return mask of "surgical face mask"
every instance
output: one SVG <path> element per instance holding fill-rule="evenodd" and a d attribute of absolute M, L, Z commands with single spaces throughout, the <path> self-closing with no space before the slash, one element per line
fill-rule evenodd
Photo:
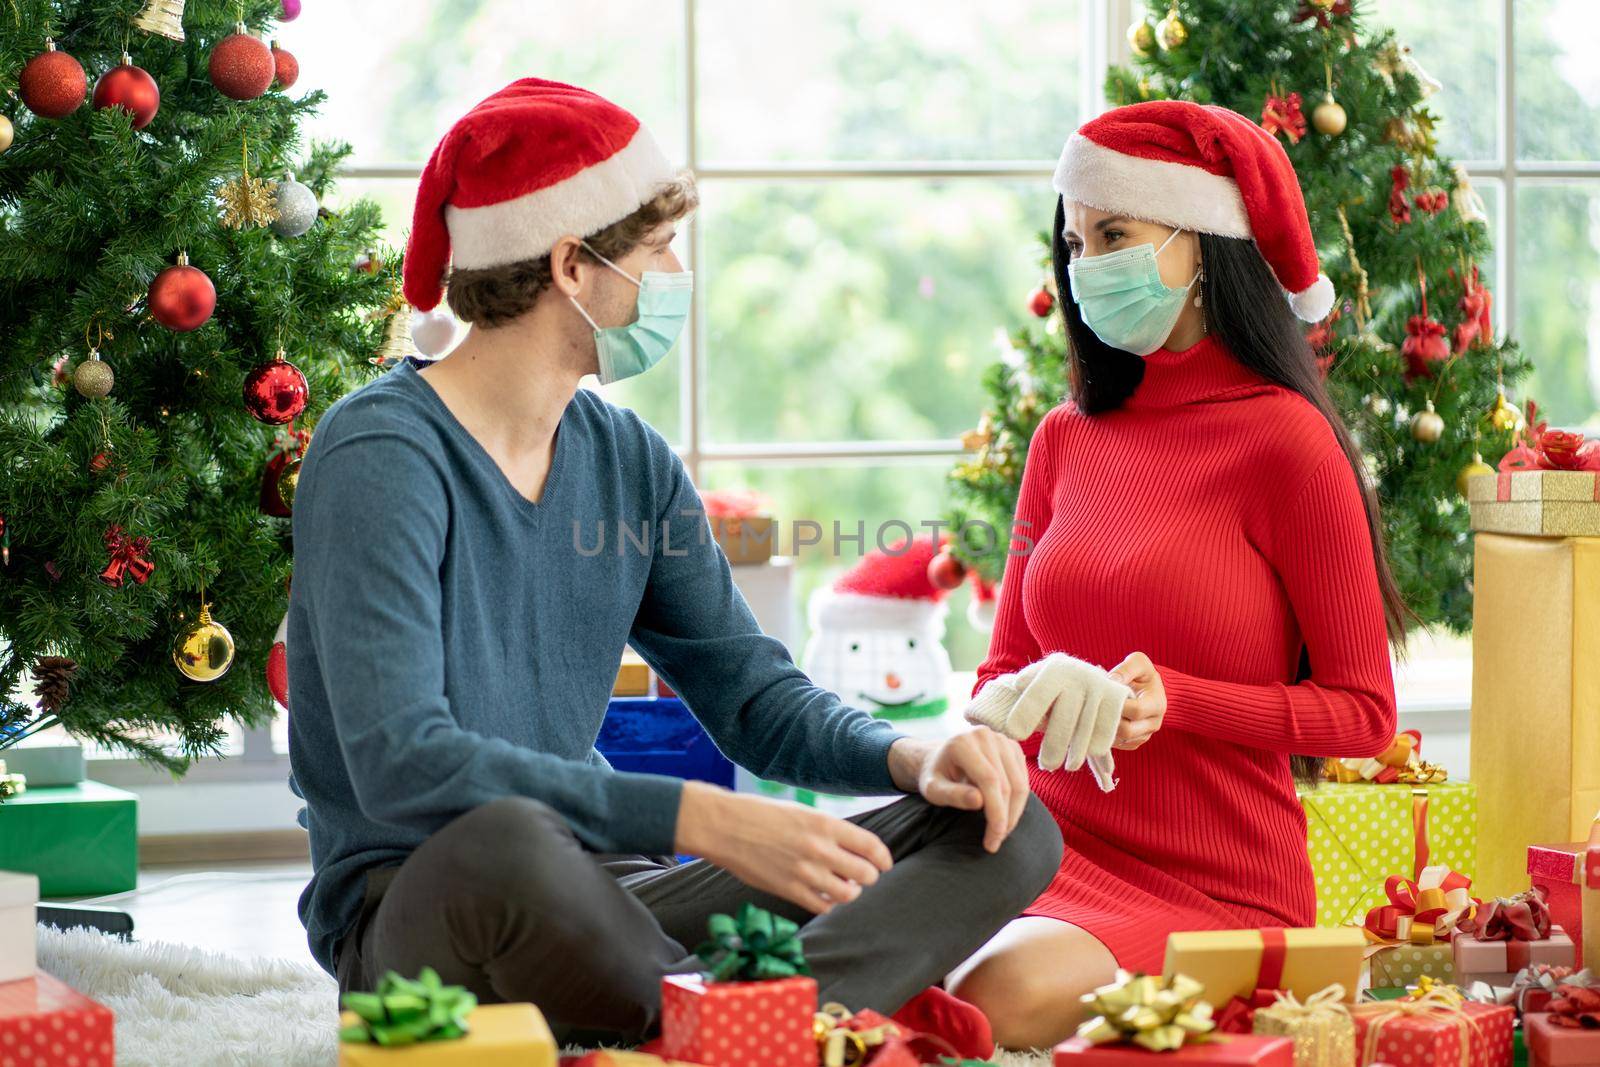
<path fill-rule="evenodd" d="M 1160 348 L 1176 324 L 1188 292 L 1200 275 L 1199 271 L 1184 288 L 1173 289 L 1162 282 L 1156 258 L 1182 230 L 1177 230 L 1158 248 L 1149 243 L 1096 256 L 1075 258 L 1068 263 L 1070 290 L 1085 323 L 1106 345 L 1144 357 Z"/>
<path fill-rule="evenodd" d="M 574 297 L 568 297 L 593 329 L 596 342 L 601 384 L 608 384 L 640 374 L 657 364 L 673 347 L 687 320 L 692 302 L 693 272 L 685 271 L 674 273 L 647 271 L 635 278 L 585 244 L 586 248 L 609 267 L 640 288 L 637 319 L 624 327 L 600 328 Z"/>

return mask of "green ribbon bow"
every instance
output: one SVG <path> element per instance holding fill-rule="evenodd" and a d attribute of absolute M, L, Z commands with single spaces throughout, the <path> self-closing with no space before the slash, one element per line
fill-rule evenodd
<path fill-rule="evenodd" d="M 342 1042 L 373 1043 L 387 1047 L 408 1045 L 419 1042 L 458 1039 L 468 1034 L 467 1017 L 477 1006 L 476 996 L 459 985 L 444 985 L 436 971 L 425 966 L 416 980 L 407 979 L 392 970 L 386 974 L 372 993 L 348 992 L 340 999 L 343 1007 L 359 1016 L 361 1022 L 341 1028 L 339 1037 Z"/>
<path fill-rule="evenodd" d="M 736 917 L 725 914 L 713 914 L 708 921 L 709 939 L 697 947 L 695 953 L 709 966 L 704 973 L 707 981 L 760 980 L 779 979 L 811 974 L 797 937 L 799 929 L 797 924 L 746 902 L 741 907 Z"/>

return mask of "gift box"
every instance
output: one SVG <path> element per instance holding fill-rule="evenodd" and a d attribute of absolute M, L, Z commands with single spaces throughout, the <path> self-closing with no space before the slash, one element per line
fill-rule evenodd
<path fill-rule="evenodd" d="M 1541 470 L 1499 471 L 1476 476 L 1468 480 L 1468 498 L 1471 527 L 1474 531 L 1533 536 L 1600 536 L 1600 473 L 1591 471 Z"/>
<path fill-rule="evenodd" d="M 1222 1010 L 1236 997 L 1250 1001 L 1258 990 L 1283 990 L 1305 1000 L 1332 985 L 1340 985 L 1351 998 L 1357 988 L 1367 942 L 1361 930 L 1354 928 L 1317 928 L 1295 929 L 1267 928 L 1252 930 L 1174 932 L 1168 938 L 1164 968 L 1165 976 L 1186 975 L 1205 985 L 1205 999 L 1214 1009 Z"/>
<path fill-rule="evenodd" d="M 1523 1025 L 1528 1054 L 1529 1067 L 1594 1067 L 1600 1063 L 1600 1028 L 1569 1027 L 1557 1025 L 1548 1013 L 1535 1013 L 1524 1016 Z"/>
<path fill-rule="evenodd" d="M 1457 969 L 1451 943 L 1441 943 L 1430 945 L 1399 944 L 1376 946 L 1369 951 L 1369 985 L 1374 988 L 1402 988 L 1416 984 L 1421 977 L 1427 976 L 1441 982 L 1452 983 L 1456 981 Z"/>
<path fill-rule="evenodd" d="M 32 977 L 0 984 L 0 1067 L 114 1067 L 114 1016 L 110 1009 L 88 998 L 47 973 L 36 971 Z"/>
<path fill-rule="evenodd" d="M 39 883 L 36 875 L 0 871 L 0 983 L 32 977 L 36 967 L 36 912 L 39 894 Z"/>
<path fill-rule="evenodd" d="M 612 698 L 595 747 L 616 771 L 655 774 L 708 782 L 732 789 L 735 783 L 735 766 L 719 749 L 680 698 Z"/>
<path fill-rule="evenodd" d="M 1182 1048 L 1168 1052 L 1154 1053 L 1134 1045 L 1124 1044 L 1095 1044 L 1084 1038 L 1072 1038 L 1055 1047 L 1053 1057 L 1054 1067 L 1163 1067 L 1167 1064 L 1183 1064 L 1192 1067 L 1233 1067 L 1237 1065 L 1255 1065 L 1259 1067 L 1294 1067 L 1294 1043 L 1287 1037 L 1220 1034 L 1205 1042 L 1185 1044 Z"/>
<path fill-rule="evenodd" d="M 1570 841 L 1585 837 L 1600 802 L 1600 716 L 1592 712 L 1600 703 L 1600 537 L 1544 538 L 1485 533 L 1475 537 L 1474 612 L 1470 775 L 1484 811 L 1495 814 L 1479 823 L 1476 885 L 1483 896 L 1507 896 L 1526 887 L 1523 852 L 1533 842 Z M 1578 940 L 1577 930 L 1567 925 L 1569 935 Z"/>
<path fill-rule="evenodd" d="M 817 1007 L 817 985 L 811 977 L 803 976 L 764 981 L 708 982 L 700 974 L 664 976 L 662 988 L 662 1055 L 715 1067 L 816 1067 L 817 1051 L 812 1027 Z"/>
<path fill-rule="evenodd" d="M 619 665 L 612 692 L 613 697 L 642 697 L 650 694 L 650 667 L 630 648 L 626 648 Z"/>
<path fill-rule="evenodd" d="M 531 1003 L 480 1005 L 466 1015 L 466 1035 L 447 1040 L 426 1040 L 393 1048 L 369 1043 L 340 1042 L 339 1067 L 557 1067 L 557 1044 L 541 1012 Z M 348 1027 L 360 1021 L 352 1012 L 341 1014 L 341 1024 Z"/>
<path fill-rule="evenodd" d="M 1584 930 L 1581 886 L 1581 858 L 1587 849 L 1585 841 L 1559 844 L 1532 844 L 1527 848 L 1527 872 L 1531 884 L 1544 889 L 1547 903 L 1554 924 L 1561 926 L 1576 945 L 1575 963 L 1583 966 L 1583 944 Z"/>
<path fill-rule="evenodd" d="M 24 775 L 29 788 L 39 788 L 74 785 L 85 780 L 85 763 L 82 746 L 77 744 L 57 745 L 26 745 L 5 749 L 4 765 L 9 773 Z"/>
<path fill-rule="evenodd" d="M 1515 1012 L 1509 1007 L 1448 999 L 1445 995 L 1437 993 L 1421 999 L 1404 998 L 1376 1004 L 1361 1004 L 1350 1008 L 1356 1034 L 1357 1064 L 1467 1065 L 1471 1067 L 1512 1067 Z"/>
<path fill-rule="evenodd" d="M 1354 1026 L 1343 1001 L 1346 991 L 1338 987 L 1331 987 L 1305 1001 L 1289 996 L 1281 996 L 1276 1003 L 1256 1009 L 1253 1021 L 1254 1034 L 1287 1037 L 1294 1043 L 1294 1067 L 1350 1067 L 1354 1061 Z"/>
<path fill-rule="evenodd" d="M 702 500 L 715 539 L 732 566 L 762 565 L 771 559 L 775 550 L 777 529 L 769 510 L 770 505 L 762 495 L 746 490 L 722 490 L 702 493 Z"/>
<path fill-rule="evenodd" d="M 1547 938 L 1528 940 L 1484 940 L 1476 935 L 1458 935 L 1452 943 L 1458 984 L 1465 985 L 1475 981 L 1483 981 L 1492 986 L 1510 986 L 1520 970 L 1532 966 L 1572 967 L 1575 963 L 1576 950 L 1573 942 L 1559 926 L 1553 926 Z"/>
<path fill-rule="evenodd" d="M 1413 876 L 1429 864 L 1443 865 L 1473 879 L 1476 854 L 1477 793 L 1473 782 L 1450 782 L 1427 785 L 1335 782 L 1300 788 L 1300 798 L 1307 817 L 1307 842 L 1316 884 L 1318 926 L 1339 926 L 1358 923 L 1369 909 L 1386 904 L 1385 881 L 1391 874 L 1404 873 Z"/>
<path fill-rule="evenodd" d="M 0 805 L 0 869 L 37 874 L 40 894 L 45 897 L 110 894 L 135 888 L 138 862 L 136 795 L 89 780 L 75 786 L 33 789 Z"/>

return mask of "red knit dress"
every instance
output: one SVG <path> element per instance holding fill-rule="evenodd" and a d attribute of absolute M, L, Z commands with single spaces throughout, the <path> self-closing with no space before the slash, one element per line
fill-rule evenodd
<path fill-rule="evenodd" d="M 1134 651 L 1147 654 L 1162 676 L 1168 705 L 1162 728 L 1138 751 L 1115 751 L 1117 789 L 1102 794 L 1088 770 L 1045 772 L 1035 766 L 1039 735 L 1026 742 L 1032 786 L 1061 825 L 1067 850 L 1056 878 L 1025 914 L 1060 918 L 1097 936 L 1126 969 L 1159 971 L 1170 931 L 1312 924 L 1316 908 L 1305 821 L 1290 770 L 1290 754 L 1356 756 L 1380 753 L 1396 734 L 1396 710 L 1382 601 L 1357 481 L 1326 420 L 1303 397 L 1260 378 L 1209 336 L 1187 351 L 1153 353 L 1136 392 L 1117 410 L 1086 417 L 1069 402 L 1046 416 L 1032 443 L 1019 497 L 1013 554 L 1007 563 L 989 655 L 977 685 L 1059 650 L 1111 669 Z M 1294 685 L 1303 642 L 1309 651 L 1310 679 Z"/>

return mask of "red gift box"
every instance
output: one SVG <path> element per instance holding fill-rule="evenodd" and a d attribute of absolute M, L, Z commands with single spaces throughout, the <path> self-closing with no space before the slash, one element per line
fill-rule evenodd
<path fill-rule="evenodd" d="M 1528 1067 L 1592 1067 L 1600 1062 L 1600 1029 L 1571 1028 L 1554 1025 L 1547 1014 L 1539 1013 L 1525 1016 L 1523 1023 L 1530 1058 Z"/>
<path fill-rule="evenodd" d="M 665 975 L 662 986 L 662 1026 L 660 1054 L 670 1059 L 686 1060 L 714 1067 L 816 1067 L 817 1049 L 812 1029 L 818 1004 L 816 980 L 803 976 L 764 981 L 706 982 L 699 974 Z"/>
<path fill-rule="evenodd" d="M 114 1058 L 114 1017 L 112 1011 L 42 971 L 31 978 L 0 984 L 0 1067 L 112 1067 Z"/>
<path fill-rule="evenodd" d="M 1354 1025 L 1358 1065 L 1380 1063 L 1438 1065 L 1442 1067 L 1511 1067 L 1513 1060 L 1513 1027 L 1516 1015 L 1513 1007 L 1466 1001 L 1456 1010 L 1427 1010 L 1403 1000 L 1357 1005 L 1350 1009 Z"/>
<path fill-rule="evenodd" d="M 1456 983 L 1464 988 L 1475 980 L 1482 980 L 1498 986 L 1510 985 L 1518 972 L 1529 966 L 1574 967 L 1576 955 L 1575 945 L 1559 924 L 1552 926 L 1548 938 L 1528 940 L 1482 940 L 1476 935 L 1458 935 L 1452 941 Z"/>
<path fill-rule="evenodd" d="M 1170 1063 L 1194 1065 L 1198 1067 L 1237 1067 L 1242 1064 L 1260 1067 L 1294 1067 L 1294 1041 L 1286 1037 L 1220 1034 L 1209 1040 L 1187 1043 L 1177 1050 L 1156 1053 L 1127 1042 L 1096 1044 L 1084 1038 L 1072 1038 L 1055 1047 L 1053 1062 L 1056 1067 L 1158 1067 Z"/>
<path fill-rule="evenodd" d="M 1576 945 L 1576 966 L 1583 966 L 1583 932 L 1581 890 L 1579 882 L 1579 857 L 1586 853 L 1586 842 L 1562 844 L 1529 845 L 1527 855 L 1527 865 L 1531 884 L 1545 888 L 1547 902 L 1553 923 L 1562 927 Z"/>

